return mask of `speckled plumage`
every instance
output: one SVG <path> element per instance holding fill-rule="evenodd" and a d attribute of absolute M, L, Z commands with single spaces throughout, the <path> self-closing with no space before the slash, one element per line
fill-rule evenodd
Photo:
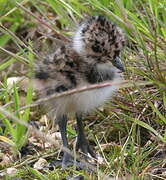
<path fill-rule="evenodd" d="M 77 53 L 81 55 L 90 56 L 96 56 L 100 57 L 98 63 L 105 63 L 106 61 L 110 61 L 117 56 L 119 56 L 121 51 L 123 48 L 125 44 L 125 37 L 123 31 L 117 26 L 109 20 L 102 16 L 95 16 L 97 17 L 92 17 L 87 21 L 82 24 L 78 29 L 73 39 L 73 49 L 75 49 Z"/>
<path fill-rule="evenodd" d="M 111 81 L 116 84 L 122 82 L 124 68 L 120 58 L 120 54 L 125 44 L 125 36 L 121 29 L 103 16 L 97 16 L 95 17 L 91 17 L 80 25 L 75 33 L 71 43 L 60 47 L 52 54 L 42 60 L 38 60 L 35 66 L 34 86 L 39 92 L 42 97 L 48 96 L 55 93 L 59 93 L 76 88 L 81 88 L 82 86 Z M 118 85 L 112 85 L 112 86 L 96 89 L 74 94 L 50 101 L 44 105 L 48 107 L 48 111 L 51 113 L 52 117 L 56 117 L 62 137 L 63 145 L 68 148 L 68 145 L 66 128 L 67 122 L 67 114 L 72 113 L 76 114 L 77 125 L 78 129 L 78 135 L 76 149 L 81 149 L 84 154 L 89 154 L 94 157 L 95 156 L 84 134 L 82 123 L 82 114 L 94 109 L 95 108 L 104 104 L 118 89 Z M 62 168 L 67 167 L 70 163 L 72 158 L 68 153 L 64 152 L 62 163 Z"/>
<path fill-rule="evenodd" d="M 58 93 L 86 85 L 91 84 L 104 82 L 112 80 L 116 82 L 120 82 L 123 76 L 120 70 L 112 64 L 115 58 L 120 56 L 120 53 L 123 48 L 125 43 L 125 39 L 124 34 L 121 29 L 114 24 L 109 20 L 104 17 L 100 16 L 95 16 L 97 17 L 92 17 L 81 25 L 76 32 L 73 38 L 72 43 L 65 46 L 60 47 L 52 54 L 47 57 L 45 57 L 43 61 L 37 61 L 35 72 L 35 79 L 34 83 L 36 88 L 38 89 L 42 96 L 50 95 L 54 93 Z M 97 107 L 102 104 L 111 97 L 112 93 L 116 91 L 119 88 L 114 86 L 113 87 L 109 87 L 77 94 L 67 97 L 56 100 L 49 103 L 52 108 L 55 109 L 56 114 L 62 115 L 63 113 L 76 112 L 86 112 Z"/>

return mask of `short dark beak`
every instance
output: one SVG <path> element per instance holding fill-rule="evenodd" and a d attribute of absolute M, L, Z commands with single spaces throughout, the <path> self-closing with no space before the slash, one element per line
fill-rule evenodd
<path fill-rule="evenodd" d="M 124 65 L 121 60 L 121 58 L 117 56 L 113 61 L 112 64 L 117 68 L 123 72 L 125 71 Z"/>

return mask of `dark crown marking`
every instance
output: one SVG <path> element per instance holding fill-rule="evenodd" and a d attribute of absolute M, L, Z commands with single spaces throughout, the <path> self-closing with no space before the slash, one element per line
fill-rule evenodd
<path fill-rule="evenodd" d="M 96 17 L 92 17 L 84 23 L 82 24 L 74 37 L 73 42 L 73 47 L 78 53 L 83 55 L 100 56 L 108 56 L 111 61 L 115 56 L 119 56 L 122 50 L 125 45 L 125 37 L 123 31 L 111 21 L 102 16 L 94 16 Z"/>

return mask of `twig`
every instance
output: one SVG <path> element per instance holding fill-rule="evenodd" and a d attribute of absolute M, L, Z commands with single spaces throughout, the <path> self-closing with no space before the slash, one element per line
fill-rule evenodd
<path fill-rule="evenodd" d="M 59 45 L 66 45 L 66 41 L 65 43 L 64 41 L 51 36 L 46 34 L 39 31 L 37 32 L 40 33 L 42 35 L 44 36 L 42 37 L 46 37 L 52 40 L 58 44 Z"/>
<path fill-rule="evenodd" d="M 16 161 L 16 165 L 12 166 L 14 168 L 19 168 L 25 165 L 28 165 L 36 161 L 40 158 L 47 158 L 55 156 L 57 153 L 58 152 L 53 152 L 55 153 L 51 153 L 43 155 L 38 155 L 34 157 L 35 156 L 31 157 L 30 157 L 20 163 L 20 161 L 18 165 Z M 6 168 L 2 170 L 0 170 L 0 173 L 4 172 L 4 171 Z"/>
<path fill-rule="evenodd" d="M 56 36 L 65 41 L 70 42 L 70 39 L 69 39 L 63 35 L 57 32 L 51 25 L 46 22 L 42 20 L 40 19 L 42 18 L 37 17 L 35 14 L 28 10 L 19 3 L 16 2 L 17 5 L 23 10 L 32 16 L 36 19 L 39 21 L 37 22 L 39 22 L 47 27 L 53 31 L 56 35 Z"/>
<path fill-rule="evenodd" d="M 13 8 L 7 12 L 7 13 L 0 17 L 0 20 L 8 16 L 16 10 L 19 8 L 15 7 Z M 25 0 L 21 2 L 19 3 L 23 5 L 24 5 L 30 0 Z"/>
<path fill-rule="evenodd" d="M 23 46 L 27 49 L 34 55 L 37 57 L 39 56 L 34 52 L 33 53 L 32 46 L 28 45 L 31 47 L 29 47 L 22 41 L 11 31 L 7 28 L 1 24 L 0 25 L 0 29 L 3 29 L 1 31 L 5 33 L 8 33 L 17 43 L 18 41 L 18 44 L 16 43 L 20 50 L 21 48 L 19 45 Z"/>
<path fill-rule="evenodd" d="M 102 88 L 115 85 L 119 85 L 121 87 L 119 88 L 134 87 L 133 82 L 129 81 L 124 81 L 120 83 L 116 83 L 111 81 L 109 82 L 98 84 L 90 85 L 79 88 L 74 89 L 61 93 L 57 94 L 57 93 L 51 95 L 44 98 L 42 98 L 29 105 L 23 107 L 18 110 L 19 111 L 21 111 L 28 108 L 35 107 L 39 105 L 49 101 L 55 99 L 63 97 L 74 94 L 79 93 L 86 91 L 89 91 L 90 90 Z M 137 83 L 134 84 L 141 86 L 143 86 L 153 84 L 152 82 L 145 82 L 141 81 Z"/>
<path fill-rule="evenodd" d="M 1 47 L 0 46 L 0 50 L 1 50 L 13 57 L 19 60 L 25 64 L 28 65 L 27 62 L 28 64 L 28 60 L 11 52 Z"/>
<path fill-rule="evenodd" d="M 122 83 L 114 83 L 110 82 L 98 84 L 90 85 L 79 88 L 77 88 L 63 92 L 64 93 L 57 93 L 59 94 L 55 93 L 53 94 L 44 98 L 42 98 L 36 101 L 32 104 L 25 106 L 19 109 L 19 111 L 21 111 L 28 108 L 37 106 L 44 103 L 45 102 L 55 99 L 63 97 L 74 94 L 79 93 L 86 91 L 89 91 L 90 90 L 102 88 L 114 85 L 121 85 L 125 83 L 126 83 L 126 81 Z"/>

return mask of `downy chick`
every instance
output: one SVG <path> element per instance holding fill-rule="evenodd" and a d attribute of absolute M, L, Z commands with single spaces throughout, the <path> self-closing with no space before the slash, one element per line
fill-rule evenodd
<path fill-rule="evenodd" d="M 64 46 L 60 46 L 51 56 L 45 57 L 43 61 L 37 61 L 35 71 L 34 85 L 40 93 L 42 97 L 48 96 L 55 93 L 59 93 L 76 88 L 88 85 L 110 81 L 117 83 L 122 82 L 124 67 L 122 61 L 121 63 L 120 55 L 125 45 L 125 37 L 123 31 L 117 26 L 109 20 L 102 16 L 95 16 L 82 23 L 75 33 L 75 34 L 71 43 Z M 67 123 L 67 114 L 74 113 L 76 116 L 78 132 L 76 150 L 80 149 L 83 153 L 87 154 L 89 153 L 92 157 L 96 157 L 90 146 L 88 141 L 85 136 L 82 123 L 82 114 L 86 113 L 104 104 L 118 89 L 118 85 L 114 85 L 112 86 L 91 90 L 52 100 L 45 104 L 51 114 L 56 117 L 56 122 L 58 123 L 64 147 L 68 148 L 67 133 L 66 129 Z M 70 155 L 66 152 L 64 152 L 62 163 L 62 167 L 65 168 L 71 163 L 72 159 Z"/>

